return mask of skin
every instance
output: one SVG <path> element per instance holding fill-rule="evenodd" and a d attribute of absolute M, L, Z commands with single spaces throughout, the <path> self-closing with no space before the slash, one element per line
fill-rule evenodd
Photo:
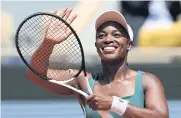
<path fill-rule="evenodd" d="M 94 110 L 110 110 L 112 103 L 112 96 L 116 96 L 121 97 L 132 95 L 134 94 L 135 82 L 137 71 L 128 68 L 127 63 L 127 55 L 131 48 L 132 44 L 127 35 L 121 30 L 121 26 L 115 22 L 109 22 L 103 24 L 97 31 L 95 45 L 98 53 L 101 59 L 103 75 L 101 80 L 96 81 L 93 92 L 95 94 L 90 95 L 86 98 L 76 93 L 75 92 L 60 85 L 58 81 L 55 82 L 47 81 L 41 79 L 29 70 L 27 71 L 28 79 L 32 80 L 36 84 L 50 92 L 58 95 L 65 96 L 72 95 L 76 96 L 80 104 L 85 100 L 86 100 L 90 108 Z M 128 107 L 124 115 L 125 118 L 168 118 L 168 108 L 164 92 L 164 89 L 158 77 L 150 73 L 146 72 L 142 78 L 142 85 L 144 89 L 145 93 L 145 108 L 140 108 L 131 104 L 128 104 Z M 72 33 L 66 30 L 67 36 L 62 37 L 58 38 L 54 38 L 48 34 L 52 32 L 47 31 L 47 35 L 44 41 L 40 47 L 33 56 L 31 60 L 31 65 L 35 68 L 41 73 L 45 74 L 49 77 L 54 73 L 58 71 L 63 71 L 61 70 L 54 70 L 48 69 L 48 60 L 46 60 L 50 55 L 53 49 L 54 45 L 60 43 L 68 37 Z M 74 21 L 77 16 L 76 14 L 71 14 L 72 10 L 71 8 L 66 8 L 59 14 L 55 9 L 54 14 L 63 15 L 66 13 L 65 19 L 70 25 Z M 85 91 L 86 87 L 85 84 L 84 77 L 81 73 L 78 78 L 67 84 L 69 84 L 81 90 Z M 40 56 L 43 63 L 34 63 Z M 75 69 L 69 76 L 73 75 L 76 71 Z M 91 73 L 87 73 L 89 78 L 91 77 Z M 60 75 L 59 79 L 63 79 Z M 45 49 L 47 51 L 41 51 Z M 44 68 L 38 68 L 42 66 Z"/>

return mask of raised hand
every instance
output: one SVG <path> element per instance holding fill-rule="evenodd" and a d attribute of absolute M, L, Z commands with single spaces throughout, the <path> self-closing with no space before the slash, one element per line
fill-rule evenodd
<path fill-rule="evenodd" d="M 46 31 L 45 39 L 51 40 L 55 43 L 57 44 L 60 43 L 68 38 L 72 33 L 70 29 L 63 23 L 59 20 L 55 18 L 51 18 Z M 66 8 L 62 10 L 60 14 L 59 15 L 58 10 L 56 10 L 53 12 L 54 14 L 59 16 L 63 18 L 68 24 L 70 24 L 75 20 L 77 16 L 76 14 L 72 14 L 70 18 L 70 14 L 72 13 L 72 8 Z"/>

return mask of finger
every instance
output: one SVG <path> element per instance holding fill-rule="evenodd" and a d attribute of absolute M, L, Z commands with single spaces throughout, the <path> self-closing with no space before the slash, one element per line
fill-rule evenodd
<path fill-rule="evenodd" d="M 66 12 L 68 9 L 69 8 L 65 8 L 61 11 L 60 16 L 63 17 L 64 17 L 66 13 Z"/>
<path fill-rule="evenodd" d="M 58 10 L 57 9 L 53 11 L 53 14 L 57 14 Z"/>
<path fill-rule="evenodd" d="M 47 21 L 49 22 L 45 22 L 46 28 L 46 35 L 47 33 L 47 32 L 50 27 L 52 27 L 53 17 L 41 17 Z M 58 10 L 57 9 L 55 10 L 52 11 L 53 14 L 57 14 Z"/>
<path fill-rule="evenodd" d="M 98 103 L 96 101 L 92 100 L 88 103 L 88 105 L 91 109 L 95 111 L 96 110 L 98 109 Z"/>
<path fill-rule="evenodd" d="M 86 101 L 88 102 L 92 100 L 94 97 L 93 93 L 91 96 L 90 94 L 87 98 L 86 96 Z"/>
<path fill-rule="evenodd" d="M 67 23 L 71 24 L 76 18 L 77 16 L 77 14 L 74 14 L 72 17 L 67 20 Z"/>
<path fill-rule="evenodd" d="M 46 15 L 46 18 L 43 14 L 44 17 L 41 18 L 43 18 L 47 21 L 49 21 L 48 24 L 48 25 L 52 22 L 52 18 L 54 17 L 47 17 Z M 58 10 L 57 9 L 55 10 L 52 11 L 53 14 L 57 14 Z"/>
<path fill-rule="evenodd" d="M 73 9 L 72 8 L 68 8 L 66 12 L 63 16 L 64 16 L 63 19 L 66 20 L 67 20 L 67 19 L 71 13 Z"/>
<path fill-rule="evenodd" d="M 94 101 L 93 100 L 89 100 L 87 103 L 89 107 L 90 108 L 94 109 Z"/>
<path fill-rule="evenodd" d="M 67 23 L 70 24 L 76 19 L 77 15 L 78 14 L 74 14 L 72 17 L 67 20 Z M 72 33 L 72 32 L 68 27 L 66 30 L 67 35 L 68 33 L 67 37 L 69 37 Z"/>
<path fill-rule="evenodd" d="M 72 34 L 74 33 L 68 28 L 67 30 L 66 28 L 66 36 L 67 34 L 66 38 L 67 38 Z"/>

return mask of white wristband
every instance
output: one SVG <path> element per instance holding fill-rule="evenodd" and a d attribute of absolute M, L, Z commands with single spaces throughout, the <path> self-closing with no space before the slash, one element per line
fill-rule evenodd
<path fill-rule="evenodd" d="M 122 99 L 115 96 L 113 96 L 113 99 L 111 109 L 112 111 L 120 115 L 121 117 L 125 112 L 127 108 L 128 104 L 128 102 L 127 101 Z"/>

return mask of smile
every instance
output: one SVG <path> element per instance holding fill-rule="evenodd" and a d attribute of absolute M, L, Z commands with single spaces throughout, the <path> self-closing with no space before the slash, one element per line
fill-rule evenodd
<path fill-rule="evenodd" d="M 104 47 L 101 49 L 105 52 L 112 52 L 116 50 L 116 47 L 108 46 L 109 47 Z"/>

